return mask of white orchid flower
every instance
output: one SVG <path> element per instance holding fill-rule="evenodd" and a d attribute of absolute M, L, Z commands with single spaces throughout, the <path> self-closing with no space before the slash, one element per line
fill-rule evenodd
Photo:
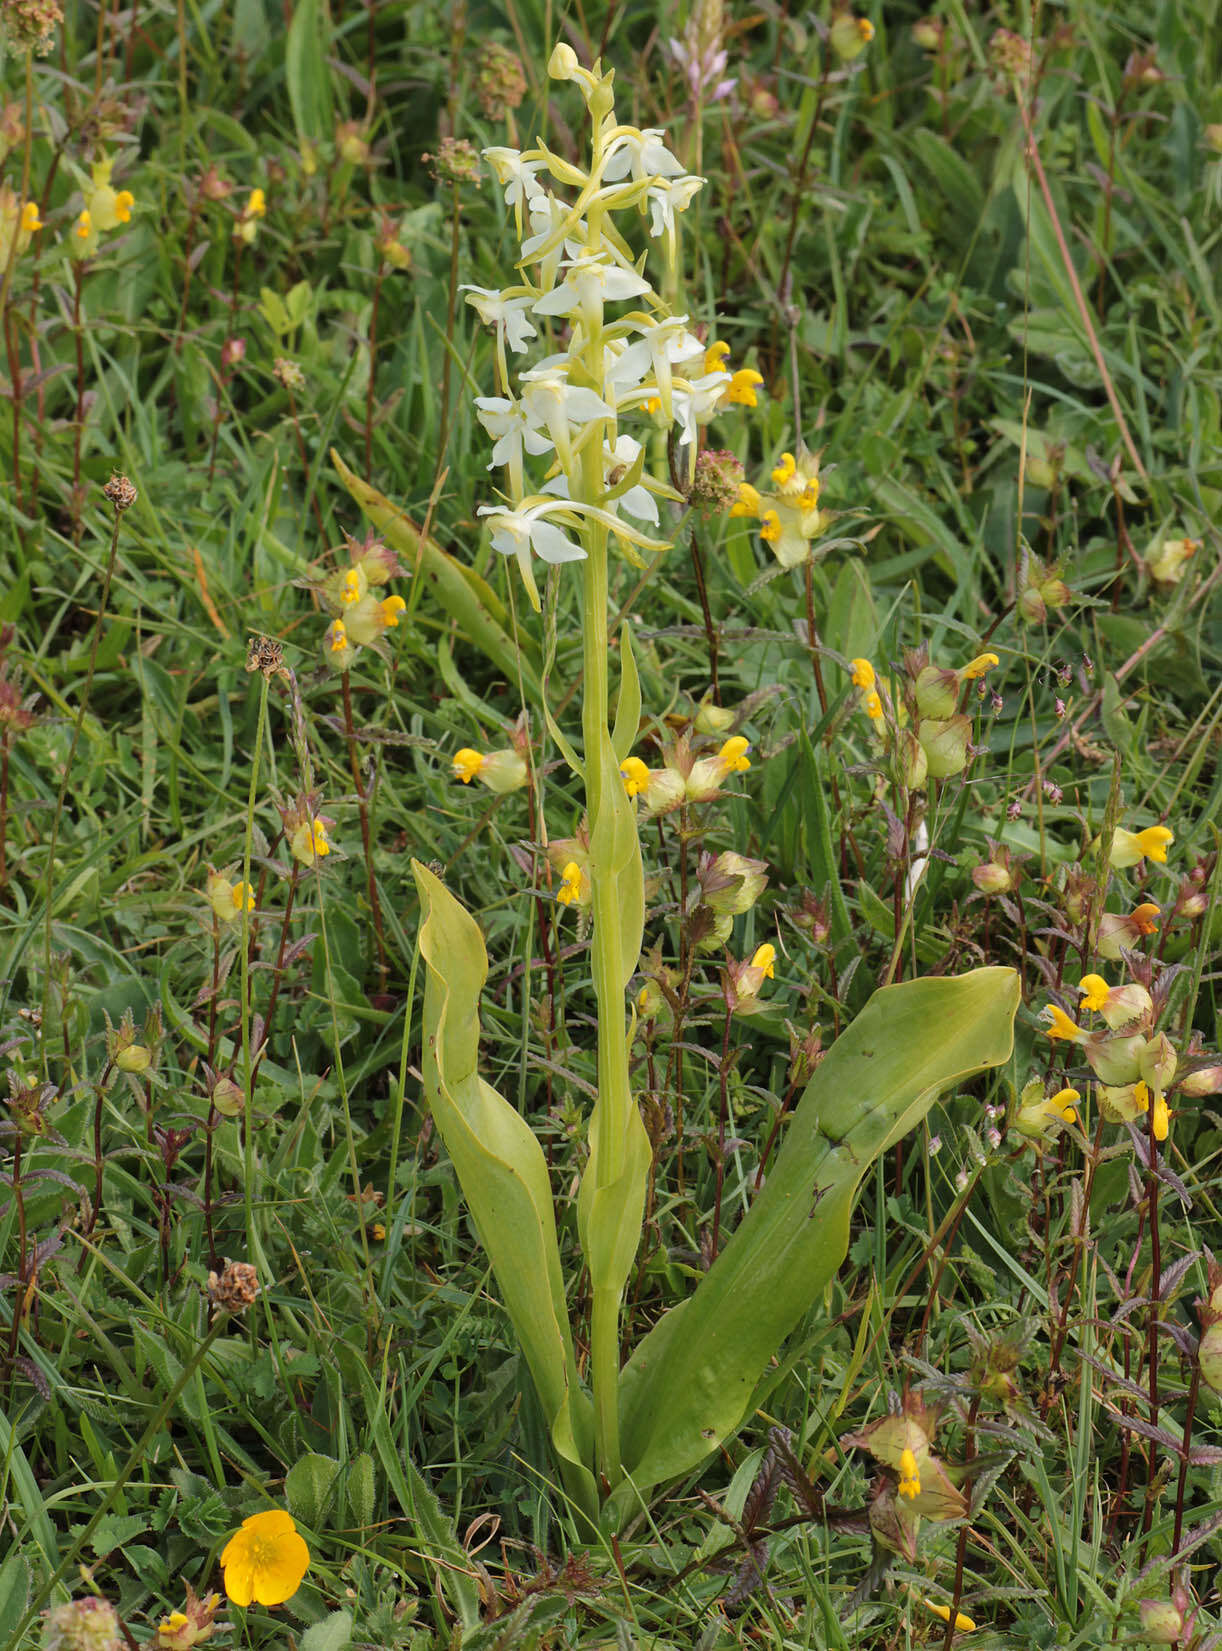
<path fill-rule="evenodd" d="M 528 340 L 537 337 L 537 330 L 530 321 L 528 313 L 537 295 L 532 287 L 507 288 L 500 292 L 465 284 L 458 289 L 468 294 L 466 302 L 474 308 L 484 324 L 495 327 L 499 387 L 508 389 L 509 381 L 506 346 L 518 354 L 526 352 Z"/>
<path fill-rule="evenodd" d="M 523 207 L 544 196 L 545 190 L 533 175 L 547 166 L 546 159 L 541 156 L 524 155 L 517 150 L 506 147 L 490 147 L 482 151 L 483 156 L 489 163 L 500 185 L 504 187 L 506 204 L 514 209 L 519 237 L 522 231 Z"/>
<path fill-rule="evenodd" d="M 703 375 L 696 379 L 676 384 L 673 394 L 674 417 L 679 426 L 678 441 L 680 445 L 692 444 L 692 461 L 693 465 L 697 428 L 710 422 L 732 376 L 725 372 L 716 372 Z"/>
<path fill-rule="evenodd" d="M 531 204 L 529 217 L 531 234 L 522 241 L 522 262 L 539 264 L 538 285 L 546 292 L 554 285 L 563 254 L 567 253 L 570 258 L 579 258 L 586 250 L 587 224 L 579 213 L 549 193 L 542 192 Z"/>
<path fill-rule="evenodd" d="M 651 539 L 627 525 L 606 509 L 582 502 L 534 494 L 514 506 L 498 505 L 478 507 L 477 514 L 489 518 L 493 548 L 502 554 L 515 556 L 532 604 L 537 611 L 541 606 L 530 563 L 531 551 L 553 565 L 586 558 L 586 550 L 565 535 L 557 521 L 566 526 L 577 527 L 585 520 L 597 522 L 614 533 L 624 547 L 638 546 L 655 551 L 668 549 L 666 542 Z"/>
<path fill-rule="evenodd" d="M 566 272 L 560 283 L 533 304 L 536 315 L 570 316 L 579 311 L 589 326 L 597 326 L 601 320 L 603 304 L 637 297 L 651 290 L 649 282 L 634 271 L 625 269 L 601 256 L 593 255 L 574 259 L 565 266 Z"/>
<path fill-rule="evenodd" d="M 524 492 L 524 452 L 538 457 L 553 447 L 552 440 L 530 423 L 521 402 L 512 398 L 494 397 L 477 397 L 474 402 L 479 420 L 494 443 L 489 470 L 503 465 L 509 473 L 511 494 L 520 498 Z"/>
<path fill-rule="evenodd" d="M 602 168 L 602 179 L 607 182 L 615 182 L 631 174 L 635 179 L 679 177 L 683 172 L 683 167 L 676 157 L 665 147 L 663 129 L 646 129 L 642 131 L 632 127 L 622 128 L 611 140 Z"/>
<path fill-rule="evenodd" d="M 695 195 L 704 184 L 704 179 L 691 175 L 686 175 L 674 181 L 659 179 L 650 186 L 647 195 L 651 216 L 650 236 L 674 235 L 674 212 L 687 209 Z"/>
<path fill-rule="evenodd" d="M 641 336 L 625 349 L 614 366 L 611 382 L 618 392 L 619 386 L 640 385 L 647 371 L 652 370 L 654 384 L 645 400 L 656 394 L 667 420 L 672 419 L 672 384 L 674 367 L 704 356 L 705 348 L 686 327 L 687 315 L 654 322 L 642 316 L 640 322 Z M 728 384 L 730 375 L 723 375 Z"/>
<path fill-rule="evenodd" d="M 459 287 L 460 291 L 470 294 L 467 301 L 476 311 L 485 325 L 496 326 L 508 347 L 516 353 L 525 353 L 528 340 L 537 337 L 537 329 L 531 324 L 528 313 L 537 300 L 533 288 L 519 287 L 496 291 L 467 284 Z"/>
<path fill-rule="evenodd" d="M 614 514 L 620 506 L 630 515 L 655 527 L 659 525 L 659 512 L 655 497 L 645 485 L 639 483 L 628 488 L 616 499 L 610 502 L 607 507 Z M 621 435 L 613 446 L 603 445 L 604 483 L 612 487 L 611 475 L 619 470 L 631 470 L 642 450 L 641 444 L 629 435 Z M 561 472 L 543 485 L 543 493 L 566 500 L 572 497 L 568 477 Z"/>
<path fill-rule="evenodd" d="M 593 420 L 614 419 L 616 411 L 591 388 L 571 385 L 560 370 L 537 370 L 521 375 L 523 390 L 521 399 L 527 420 L 535 430 L 547 430 L 565 469 L 570 470 L 573 464 L 573 441 L 582 427 Z"/>

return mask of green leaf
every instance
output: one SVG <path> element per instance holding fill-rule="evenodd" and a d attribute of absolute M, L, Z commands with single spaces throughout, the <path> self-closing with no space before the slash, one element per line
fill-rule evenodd
<path fill-rule="evenodd" d="M 567 1312 L 551 1194 L 543 1151 L 526 1121 L 478 1074 L 479 1038 L 478 998 L 487 974 L 486 950 L 478 925 L 434 874 L 415 861 L 411 863 L 421 903 L 420 951 L 426 965 L 424 1016 L 424 1084 L 434 1121 L 449 1152 L 483 1247 L 487 1252 L 547 1418 L 570 1490 L 588 1509 L 594 1506 L 590 1406 L 578 1382 Z"/>
<path fill-rule="evenodd" d="M 921 1120 L 944 1089 L 1009 1058 L 1019 994 L 1018 976 L 1010 969 L 986 968 L 955 978 L 925 978 L 881 989 L 829 1052 L 804 1091 L 761 1194 L 693 1295 L 668 1313 L 641 1343 L 625 1369 L 620 1393 L 623 1461 L 631 1481 L 612 1497 L 612 1520 L 636 1510 L 636 1490 L 641 1492 L 693 1469 L 741 1426 L 751 1407 L 753 1392 L 774 1354 L 815 1302 L 847 1253 L 850 1216 L 859 1184 L 871 1162 Z"/>
<path fill-rule="evenodd" d="M 297 0 L 285 43 L 285 68 L 290 104 L 299 139 L 316 144 L 331 136 L 334 124 L 326 44 L 331 39 L 332 31 L 324 0 Z"/>
<path fill-rule="evenodd" d="M 7 1643 L 26 1609 L 31 1579 L 29 1567 L 25 1559 L 19 1554 L 11 1554 L 0 1568 L 0 1643 Z"/>
<path fill-rule="evenodd" d="M 340 1464 L 332 1458 L 312 1451 L 300 1457 L 289 1470 L 285 1479 L 285 1493 L 291 1515 L 311 1528 L 319 1528 L 326 1510 L 335 1481 L 340 1471 Z"/>
<path fill-rule="evenodd" d="M 299 1642 L 300 1651 L 343 1651 L 350 1645 L 352 1637 L 353 1619 L 349 1611 L 340 1609 L 306 1629 Z"/>
<path fill-rule="evenodd" d="M 614 722 L 613 745 L 617 763 L 622 763 L 631 752 L 639 731 L 642 700 L 639 678 L 632 645 L 630 626 L 625 622 L 620 629 L 621 681 Z"/>
<path fill-rule="evenodd" d="M 376 1483 L 374 1461 L 366 1451 L 355 1456 L 349 1465 L 345 1488 L 346 1499 L 350 1515 L 355 1526 L 362 1529 L 372 1523 L 376 1504 Z"/>

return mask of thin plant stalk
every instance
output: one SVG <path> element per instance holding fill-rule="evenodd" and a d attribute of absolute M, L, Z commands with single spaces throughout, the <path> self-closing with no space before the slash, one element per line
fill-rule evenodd
<path fill-rule="evenodd" d="M 377 956 L 377 965 L 383 986 L 386 982 L 388 967 L 384 931 L 373 858 L 368 802 L 362 780 L 352 708 L 349 670 L 344 670 L 341 677 L 345 727 L 350 767 L 358 804 L 367 879 L 367 887 L 374 927 Z"/>
<path fill-rule="evenodd" d="M 603 805 L 600 748 L 607 735 L 608 677 L 608 609 L 607 529 L 592 523 L 587 530 L 583 593 L 584 664 L 582 717 L 588 816 L 593 826 Z M 619 894 L 612 879 L 595 877 L 592 881 L 593 934 L 591 959 L 598 1012 L 597 1061 L 599 1095 L 605 1103 L 628 1092 L 628 1063 L 621 975 Z M 613 1487 L 620 1477 L 618 1401 L 620 1291 L 595 1288 L 591 1316 L 591 1371 L 595 1416 L 596 1450 L 600 1472 Z M 596 1110 L 600 1178 L 604 1185 L 614 1183 L 622 1173 L 624 1141 L 614 1104 L 602 1104 Z M 586 497 L 597 497 L 602 487 L 602 440 L 587 443 L 583 459 Z"/>
<path fill-rule="evenodd" d="M 243 899 L 241 916 L 242 928 L 240 959 L 240 1016 L 244 1103 L 244 1204 L 248 1254 L 262 1272 L 262 1254 L 254 1219 L 254 1163 L 253 1097 L 255 1068 L 251 1040 L 250 965 L 251 922 L 248 907 Z M 261 760 L 267 722 L 268 675 L 261 674 L 255 744 L 252 759 L 246 818 L 243 857 L 243 883 L 250 888 L 255 810 L 257 804 Z"/>

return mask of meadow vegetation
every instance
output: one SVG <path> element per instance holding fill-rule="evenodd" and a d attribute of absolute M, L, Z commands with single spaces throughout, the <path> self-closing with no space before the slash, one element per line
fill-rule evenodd
<path fill-rule="evenodd" d="M 329 0 L 0 0 L 0 1040 L 0 1651 L 648 1648 L 1222 1645 L 1222 1055 L 1222 601 L 1222 43 L 1207 0 L 872 6 Z"/>

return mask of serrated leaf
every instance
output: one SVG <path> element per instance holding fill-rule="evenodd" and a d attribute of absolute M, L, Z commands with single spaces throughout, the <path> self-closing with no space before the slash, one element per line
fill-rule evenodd
<path fill-rule="evenodd" d="M 311 1528 L 318 1528 L 326 1511 L 333 1486 L 340 1471 L 340 1464 L 332 1458 L 311 1451 L 297 1460 L 289 1470 L 285 1480 L 285 1493 L 290 1513 Z"/>
<path fill-rule="evenodd" d="M 299 1651 L 345 1651 L 352 1641 L 353 1618 L 349 1611 L 341 1610 L 331 1614 L 322 1621 L 314 1624 L 305 1630 L 299 1642 Z"/>
<path fill-rule="evenodd" d="M 372 1524 L 376 1503 L 376 1479 L 373 1459 L 368 1453 L 362 1452 L 353 1458 L 349 1465 L 345 1487 L 346 1500 L 353 1524 L 360 1529 Z"/>

